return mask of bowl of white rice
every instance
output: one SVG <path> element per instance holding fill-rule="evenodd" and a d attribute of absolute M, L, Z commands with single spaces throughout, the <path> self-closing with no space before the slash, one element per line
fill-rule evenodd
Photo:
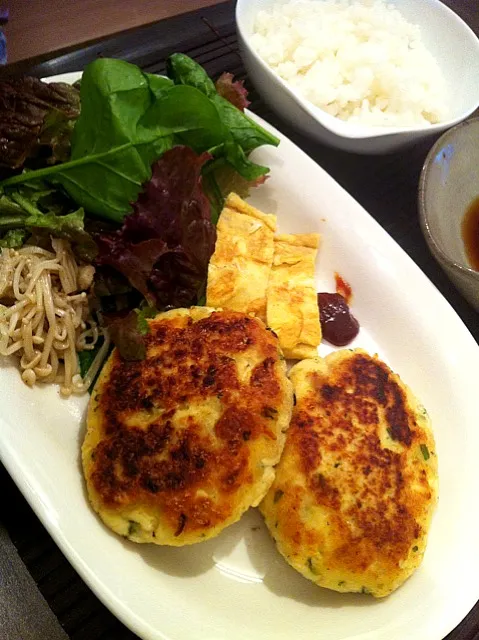
<path fill-rule="evenodd" d="M 438 134 L 465 119 L 479 107 L 479 39 L 463 20 L 438 0 L 272 0 L 237 0 L 236 16 L 241 52 L 249 75 L 264 100 L 288 122 L 306 134 L 332 146 L 358 153 L 386 153 Z"/>

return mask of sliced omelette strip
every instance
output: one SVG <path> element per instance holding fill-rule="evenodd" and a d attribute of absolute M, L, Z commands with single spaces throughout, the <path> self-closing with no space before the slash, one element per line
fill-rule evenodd
<path fill-rule="evenodd" d="M 301 234 L 295 235 L 283 234 L 275 237 L 273 262 L 267 292 L 267 325 L 277 334 L 281 347 L 286 358 L 299 359 L 317 356 L 317 348 L 321 341 L 321 330 L 316 288 L 314 279 L 315 271 L 315 263 L 319 241 L 319 234 Z"/>
<path fill-rule="evenodd" d="M 228 196 L 218 222 L 215 251 L 210 260 L 208 271 L 207 296 L 206 306 L 248 313 L 252 313 L 264 321 L 266 320 L 266 294 L 274 251 L 274 235 L 276 228 L 276 216 L 262 212 L 243 201 L 240 197 L 233 193 Z"/>
<path fill-rule="evenodd" d="M 407 386 L 383 362 L 361 350 L 340 350 L 326 357 L 303 360 L 290 370 L 296 401 L 282 457 L 276 471 L 275 480 L 260 507 L 269 530 L 283 558 L 304 576 L 320 586 L 342 592 L 361 592 L 382 598 L 396 589 L 420 566 L 426 546 L 428 532 L 437 496 L 437 463 L 434 440 L 428 415 Z"/>

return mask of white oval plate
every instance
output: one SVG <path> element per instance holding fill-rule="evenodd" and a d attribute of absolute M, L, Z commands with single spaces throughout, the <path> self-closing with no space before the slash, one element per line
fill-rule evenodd
<path fill-rule="evenodd" d="M 338 271 L 354 288 L 354 311 L 362 327 L 354 344 L 379 353 L 408 383 L 430 412 L 436 437 L 440 474 L 440 498 L 422 567 L 394 595 L 379 601 L 363 595 L 343 595 L 318 588 L 291 569 L 278 554 L 257 512 L 251 509 L 241 521 L 207 543 L 177 549 L 132 544 L 109 532 L 88 506 L 79 460 L 87 398 L 61 400 L 57 388 L 26 388 L 12 364 L 0 366 L 0 381 L 4 409 L 0 424 L 0 453 L 3 463 L 66 557 L 107 607 L 142 639 L 181 640 L 304 640 L 314 638 L 325 640 L 440 640 L 461 621 L 479 597 L 479 526 L 477 457 L 479 453 L 479 410 L 478 395 L 479 347 L 452 308 L 410 258 L 362 208 L 328 174 L 285 137 L 275 131 L 282 141 L 278 149 L 265 148 L 255 152 L 255 160 L 271 167 L 271 178 L 253 193 L 250 201 L 265 211 L 276 213 L 281 232 L 321 232 L 323 239 L 317 266 L 317 290 L 334 290 L 334 271 Z M 73 82 L 79 75 L 68 74 L 60 79 Z M 321 344 L 321 355 L 328 349 Z"/>

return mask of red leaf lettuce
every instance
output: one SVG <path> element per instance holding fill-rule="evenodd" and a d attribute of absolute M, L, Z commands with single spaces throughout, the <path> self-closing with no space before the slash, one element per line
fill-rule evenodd
<path fill-rule="evenodd" d="M 217 92 L 220 96 L 227 100 L 242 112 L 250 105 L 250 101 L 248 99 L 248 92 L 244 86 L 244 81 L 234 81 L 234 77 L 232 73 L 223 72 L 215 84 Z"/>
<path fill-rule="evenodd" d="M 201 169 L 210 156 L 207 152 L 198 156 L 190 147 L 178 146 L 165 152 L 152 168 L 152 176 L 133 207 L 133 212 L 127 216 L 121 229 L 113 233 L 102 234 L 96 237 L 99 252 L 96 263 L 114 268 L 125 276 L 133 287 L 140 291 L 151 305 L 156 306 L 159 310 L 187 306 L 197 303 L 205 291 L 208 263 L 216 242 L 216 230 L 211 221 L 210 203 L 202 188 Z"/>

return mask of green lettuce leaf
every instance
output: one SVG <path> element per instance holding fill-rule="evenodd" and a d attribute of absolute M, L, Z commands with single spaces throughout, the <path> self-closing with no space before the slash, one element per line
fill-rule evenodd
<path fill-rule="evenodd" d="M 217 94 L 214 82 L 209 77 L 205 70 L 201 66 L 184 54 L 177 53 L 171 55 L 167 60 L 167 72 L 168 76 L 176 84 L 181 84 L 195 87 L 207 96 L 211 98 Z"/>
<path fill-rule="evenodd" d="M 73 243 L 77 254 L 83 259 L 90 260 L 94 258 L 97 252 L 96 244 L 91 236 L 84 229 L 84 208 L 65 213 L 64 205 L 56 197 L 57 193 L 49 189 L 42 188 L 42 185 L 34 186 L 27 184 L 9 190 L 0 197 L 0 233 L 5 232 L 0 239 L 0 246 L 7 246 L 13 248 L 17 248 L 21 246 L 30 233 L 64 238 L 69 240 Z"/>
<path fill-rule="evenodd" d="M 107 58 L 97 60 L 86 67 L 81 84 L 81 114 L 75 126 L 72 142 L 71 161 L 17 176 L 3 181 L 3 187 L 33 180 L 44 179 L 63 186 L 72 199 L 91 213 L 119 222 L 131 210 L 130 203 L 136 200 L 143 184 L 150 179 L 152 163 L 175 144 L 174 135 L 188 132 L 188 144 L 197 149 L 215 147 L 223 141 L 224 134 L 218 113 L 213 104 L 196 88 L 185 86 L 176 86 L 168 81 L 160 81 L 127 62 Z"/>
<path fill-rule="evenodd" d="M 44 147 L 50 147 L 51 153 L 46 162 L 50 165 L 60 162 L 65 162 L 70 159 L 71 147 L 71 141 L 76 119 L 69 118 L 64 112 L 53 110 L 46 115 L 39 137 L 39 144 Z"/>
<path fill-rule="evenodd" d="M 142 336 L 149 334 L 149 328 L 148 319 L 154 318 L 159 312 L 157 308 L 149 305 L 144 305 L 140 308 L 135 310 L 137 315 L 138 330 Z"/>
<path fill-rule="evenodd" d="M 206 151 L 215 158 L 221 157 L 247 181 L 257 180 L 269 172 L 268 168 L 251 162 L 248 157 L 249 152 L 263 144 L 278 144 L 278 140 L 217 93 L 215 86 L 202 67 L 186 56 L 175 54 L 168 60 L 169 79 L 144 73 L 136 66 L 120 60 L 104 58 L 96 60 L 86 67 L 81 83 L 81 113 L 75 125 L 71 142 L 71 153 L 69 161 L 10 177 L 0 184 L 3 188 L 43 180 L 62 187 L 77 206 L 98 217 L 120 223 L 131 210 L 131 203 L 136 201 L 144 185 L 151 177 L 151 165 L 162 156 L 164 152 L 177 145 L 189 145 L 198 155 Z M 64 158 L 67 151 L 61 122 L 52 122 L 51 146 Z"/>
<path fill-rule="evenodd" d="M 24 229 L 9 229 L 6 233 L 0 240 L 0 248 L 10 248 L 15 249 L 19 248 L 23 245 L 27 235 L 27 231 Z"/>
<path fill-rule="evenodd" d="M 201 91 L 213 101 L 220 115 L 223 125 L 231 133 L 233 140 L 239 144 L 246 154 L 261 145 L 270 145 L 277 146 L 280 140 L 264 129 L 217 92 L 215 85 L 201 66 L 186 55 L 177 53 L 170 56 L 167 62 L 168 75 L 175 83 L 192 86 Z"/>

